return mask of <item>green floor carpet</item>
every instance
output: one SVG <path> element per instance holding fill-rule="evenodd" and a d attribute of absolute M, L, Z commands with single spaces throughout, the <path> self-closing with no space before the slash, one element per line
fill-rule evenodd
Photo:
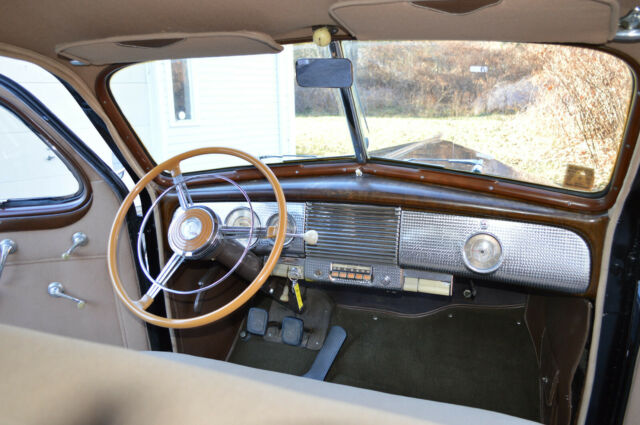
<path fill-rule="evenodd" d="M 328 381 L 412 397 L 471 406 L 505 413 L 533 420 L 539 420 L 538 370 L 534 350 L 523 319 L 524 309 L 456 308 L 423 317 L 406 317 L 337 307 L 331 322 L 346 329 L 348 337 L 327 377 Z M 299 375 L 307 371 L 317 352 L 301 348 L 266 342 L 258 337 L 252 337 L 247 341 L 239 341 L 230 357 L 231 362 L 264 369 Z"/>

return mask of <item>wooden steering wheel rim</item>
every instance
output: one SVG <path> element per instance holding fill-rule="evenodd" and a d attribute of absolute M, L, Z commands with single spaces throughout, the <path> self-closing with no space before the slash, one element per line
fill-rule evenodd
<path fill-rule="evenodd" d="M 287 214 L 285 197 L 281 186 L 271 169 L 258 159 L 244 152 L 232 148 L 216 147 L 209 147 L 192 150 L 175 156 L 157 165 L 144 176 L 139 181 L 123 201 L 115 217 L 108 240 L 108 267 L 113 287 L 117 296 L 134 315 L 147 322 L 162 327 L 183 329 L 206 325 L 225 317 L 245 304 L 261 287 L 272 272 L 281 254 L 285 242 L 287 223 Z M 179 171 L 179 165 L 183 160 L 197 156 L 208 154 L 222 154 L 234 156 L 245 160 L 255 166 L 264 176 L 273 188 L 278 207 L 279 223 L 272 250 L 263 267 L 258 275 L 241 294 L 227 304 L 212 312 L 192 318 L 177 319 L 158 316 L 146 311 L 139 302 L 132 300 L 127 294 L 120 279 L 117 262 L 117 244 L 120 229 L 124 222 L 126 215 L 134 200 L 147 185 L 161 173 L 166 170 Z"/>

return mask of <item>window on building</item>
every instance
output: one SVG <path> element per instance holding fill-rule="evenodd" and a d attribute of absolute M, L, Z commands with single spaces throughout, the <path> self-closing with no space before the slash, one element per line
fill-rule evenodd
<path fill-rule="evenodd" d="M 176 121 L 183 121 L 192 119 L 191 94 L 188 61 L 183 59 L 184 60 L 171 60 L 171 67 L 173 96 L 174 116 Z"/>

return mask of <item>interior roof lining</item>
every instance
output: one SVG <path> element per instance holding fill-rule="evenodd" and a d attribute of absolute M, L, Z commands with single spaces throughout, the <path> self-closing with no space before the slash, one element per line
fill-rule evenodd
<path fill-rule="evenodd" d="M 251 0 L 217 0 L 211 3 L 198 0 L 187 0 L 177 3 L 166 0 L 111 0 L 107 2 L 86 2 L 82 0 L 61 0 L 45 3 L 34 0 L 21 0 L 4 9 L 0 17 L 0 41 L 62 61 L 57 54 L 55 46 L 128 35 L 163 33 L 203 33 L 215 31 L 231 32 L 248 30 L 267 34 L 273 39 L 286 40 L 310 37 L 314 25 L 339 25 L 331 15 L 335 16 L 337 8 L 354 2 L 338 2 L 334 0 L 279 0 L 275 2 L 255 2 Z M 567 33 L 584 17 L 592 22 L 593 18 L 581 11 L 590 10 L 593 5 L 612 8 L 608 16 L 609 24 L 598 17 L 599 24 L 594 28 L 587 27 L 570 41 L 555 37 L 554 42 L 586 42 L 603 42 L 602 27 L 609 25 L 609 40 L 621 14 L 625 14 L 634 3 L 630 0 L 541 0 L 534 2 L 527 0 L 502 0 L 499 4 L 458 16 L 447 32 L 439 33 L 439 18 L 448 19 L 452 16 L 437 12 L 438 19 L 422 20 L 422 24 L 412 26 L 400 19 L 395 19 L 396 13 L 383 17 L 383 25 L 374 28 L 375 32 L 364 35 L 358 29 L 370 21 L 370 14 L 362 15 L 355 23 L 352 16 L 348 23 L 352 31 L 350 35 L 362 39 L 389 39 L 388 34 L 412 28 L 414 38 L 425 39 L 441 38 L 452 39 L 452 33 L 460 32 L 458 39 L 488 39 L 509 41 L 500 28 L 510 23 L 498 20 L 499 11 L 507 5 L 519 12 L 519 25 L 527 28 L 528 33 L 520 32 L 517 41 L 540 41 L 539 37 L 547 37 L 547 28 L 533 25 L 536 16 L 543 12 L 553 16 L 561 16 L 562 22 L 568 24 Z M 483 13 L 494 15 L 490 25 L 477 25 L 471 29 L 476 32 L 470 37 L 471 26 L 462 23 L 468 18 Z M 427 9 L 411 4 L 410 9 L 421 14 Z M 407 2 L 395 0 L 395 5 Z"/>

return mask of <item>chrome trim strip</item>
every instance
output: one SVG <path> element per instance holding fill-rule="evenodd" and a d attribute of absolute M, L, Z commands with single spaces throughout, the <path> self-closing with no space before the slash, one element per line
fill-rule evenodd
<path fill-rule="evenodd" d="M 247 207 L 247 202 L 198 202 L 194 205 L 203 205 L 208 207 L 216 213 L 220 217 L 223 222 L 231 211 L 240 207 Z M 258 217 L 261 223 L 266 224 L 270 217 L 278 212 L 277 202 L 251 202 L 254 212 Z M 287 209 L 288 213 L 296 222 L 297 233 L 302 233 L 305 221 L 305 203 L 299 203 L 287 202 Z M 283 253 L 289 255 L 300 255 L 304 253 L 304 242 L 302 238 L 295 238 L 284 248 Z M 271 251 L 272 245 L 267 239 L 258 239 L 255 245 L 252 249 L 257 253 L 267 253 Z"/>
<path fill-rule="evenodd" d="M 414 211 L 402 211 L 402 217 L 399 256 L 399 266 L 444 272 L 462 276 L 484 278 L 543 289 L 558 290 L 571 293 L 582 293 L 588 288 L 590 281 L 591 259 L 590 252 L 586 242 L 574 232 L 556 227 L 519 222 L 447 215 Z M 485 275 L 478 274 L 465 267 L 462 257 L 462 247 L 469 236 L 479 232 L 493 234 L 501 241 L 503 252 L 503 263 L 495 272 Z"/>
<path fill-rule="evenodd" d="M 323 258 L 365 265 L 380 264 L 397 265 L 398 241 L 401 208 L 343 204 L 317 203 L 307 203 L 306 230 L 314 229 L 320 234 L 318 244 L 314 246 L 307 245 L 305 251 L 308 258 Z"/>

